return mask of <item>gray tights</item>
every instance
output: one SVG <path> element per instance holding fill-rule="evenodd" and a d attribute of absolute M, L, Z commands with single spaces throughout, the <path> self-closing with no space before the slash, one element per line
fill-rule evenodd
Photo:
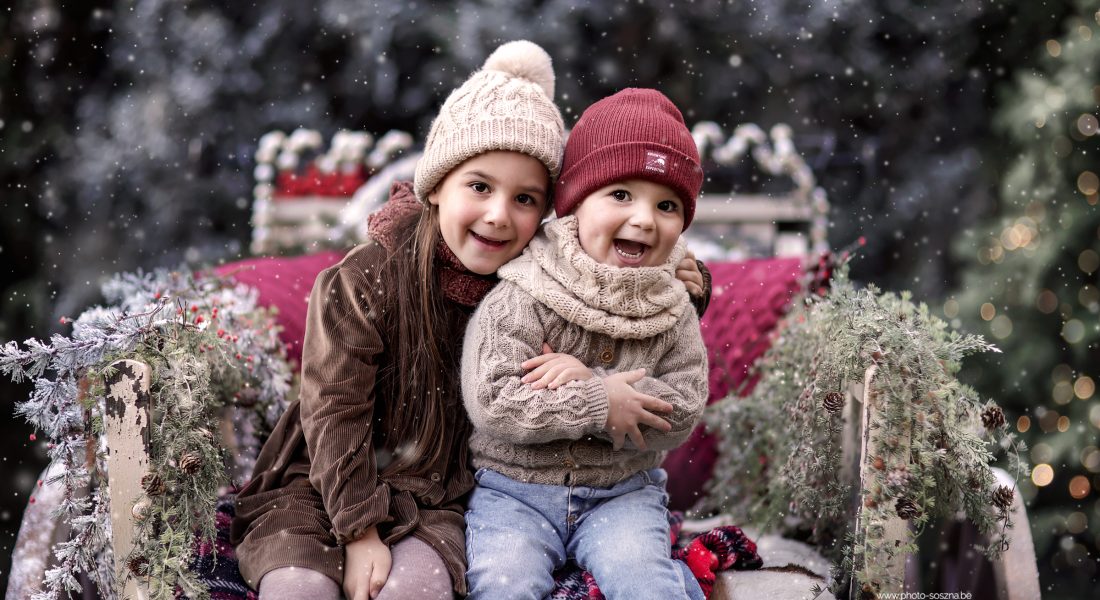
<path fill-rule="evenodd" d="M 392 565 L 388 579 L 376 600 L 453 600 L 451 578 L 441 557 L 431 546 L 411 535 L 391 547 Z M 259 600 L 339 600 L 343 598 L 341 585 L 319 572 L 300 567 L 282 567 L 271 571 L 264 575 L 259 585 Z"/>

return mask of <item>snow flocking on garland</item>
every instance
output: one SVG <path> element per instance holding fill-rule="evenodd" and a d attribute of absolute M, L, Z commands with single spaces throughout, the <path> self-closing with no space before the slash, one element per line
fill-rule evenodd
<path fill-rule="evenodd" d="M 73 322 L 72 336 L 54 334 L 48 342 L 32 339 L 0 345 L 0 372 L 16 381 L 34 381 L 31 397 L 16 404 L 16 412 L 46 437 L 52 476 L 47 482 L 63 489 L 54 514 L 72 527 L 69 540 L 55 544 L 56 567 L 49 569 L 37 600 L 52 599 L 80 589 L 77 573 L 86 573 L 105 598 L 115 598 L 120 587 L 111 570 L 111 525 L 106 472 L 107 439 L 103 432 L 105 381 L 117 359 L 134 359 L 152 366 L 151 405 L 153 415 L 148 472 L 142 478 L 143 495 L 131 509 L 137 523 L 135 549 L 125 560 L 131 574 L 147 580 L 152 598 L 174 598 L 177 586 L 194 599 L 209 595 L 188 570 L 196 532 L 208 542 L 214 535 L 214 505 L 220 489 L 230 484 L 226 461 L 234 461 L 241 481 L 250 476 L 250 461 L 287 403 L 292 373 L 271 310 L 257 306 L 258 293 L 225 277 L 183 269 L 118 274 L 102 287 L 107 305 L 88 309 Z M 229 457 L 215 433 L 225 412 L 234 423 L 235 456 Z"/>
<path fill-rule="evenodd" d="M 737 519 L 809 538 L 836 564 L 834 587 L 853 575 L 855 584 L 872 594 L 899 586 L 882 566 L 916 550 L 915 539 L 934 516 L 950 516 L 961 509 L 989 541 L 984 551 L 991 557 L 1006 549 L 1016 489 L 998 484 L 990 467 L 997 451 L 1005 453 L 1006 469 L 1014 480 L 1028 472 L 1020 458 L 1025 446 L 1007 429 L 1003 411 L 991 401 L 981 401 L 975 391 L 957 379 L 963 358 L 974 353 L 1000 350 L 977 335 L 962 335 L 931 314 L 925 304 L 913 304 L 909 294 L 883 293 L 873 286 L 859 289 L 849 280 L 847 262 L 842 262 L 824 296 L 808 295 L 781 321 L 775 341 L 755 367 L 760 380 L 746 397 L 733 395 L 709 407 L 704 420 L 718 439 L 719 457 L 701 509 L 729 512 Z M 853 480 L 845 456 L 846 423 L 853 415 L 844 413 L 847 386 L 861 382 L 872 365 L 875 373 L 865 401 L 878 407 L 869 426 L 883 443 L 867 461 L 868 480 Z M 907 533 L 899 546 L 886 538 L 887 522 L 896 517 L 908 522 Z"/>

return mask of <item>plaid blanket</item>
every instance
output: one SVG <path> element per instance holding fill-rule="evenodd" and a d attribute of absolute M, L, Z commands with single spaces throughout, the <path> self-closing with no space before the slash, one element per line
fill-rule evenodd
<path fill-rule="evenodd" d="M 698 535 L 682 535 L 682 513 L 670 513 L 672 558 L 684 561 L 698 580 L 705 595 L 710 598 L 717 572 L 728 569 L 745 570 L 758 568 L 763 564 L 754 544 L 738 527 L 730 526 L 719 527 Z M 191 567 L 211 591 L 211 600 L 257 600 L 257 595 L 244 581 L 239 572 L 235 550 L 229 542 L 230 524 L 234 515 L 234 494 L 228 494 L 218 500 L 216 518 L 217 537 L 213 543 L 196 540 L 196 555 Z M 555 574 L 556 587 L 549 597 L 553 600 L 604 600 L 592 575 L 571 563 Z M 175 596 L 181 600 L 188 597 L 178 588 Z"/>

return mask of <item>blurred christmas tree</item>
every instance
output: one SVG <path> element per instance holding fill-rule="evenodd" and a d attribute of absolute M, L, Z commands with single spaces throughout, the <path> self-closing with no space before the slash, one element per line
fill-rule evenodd
<path fill-rule="evenodd" d="M 958 317 L 968 330 L 986 333 L 1005 353 L 976 359 L 981 368 L 971 374 L 982 393 L 995 397 L 1014 415 L 1016 428 L 1027 438 L 1034 467 L 1021 489 L 1029 503 L 1040 566 L 1057 575 L 1045 581 L 1059 598 L 1092 589 L 1097 573 L 1097 551 L 1100 532 L 1100 454 L 1097 443 L 1100 426 L 1100 398 L 1095 387 L 1100 361 L 1100 291 L 1097 284 L 1100 265 L 1100 218 L 1097 143 L 1100 84 L 1100 4 L 1095 0 L 1076 0 L 1076 13 L 1065 21 L 1061 37 L 1044 41 L 1038 65 L 1018 70 L 997 117 L 997 126 L 1011 144 L 1010 161 L 1002 176 L 999 214 L 986 227 L 958 241 L 957 252 L 971 262 L 958 293 L 943 306 L 948 317 Z"/>

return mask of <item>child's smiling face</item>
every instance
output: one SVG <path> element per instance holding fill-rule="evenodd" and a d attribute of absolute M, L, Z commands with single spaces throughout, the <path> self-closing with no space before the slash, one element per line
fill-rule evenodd
<path fill-rule="evenodd" d="M 573 212 L 577 217 L 580 243 L 585 252 L 598 262 L 618 267 L 645 267 L 660 266 L 666 262 L 683 229 L 684 221 L 683 202 L 670 187 L 641 179 L 630 179 L 605 186 L 586 196 Z"/>
<path fill-rule="evenodd" d="M 428 202 L 438 206 L 441 235 L 445 242 L 466 268 L 475 273 L 485 275 L 495 273 L 499 267 L 519 255 L 534 236 L 547 206 L 549 179 L 546 167 L 537 159 L 522 153 L 506 151 L 491 151 L 472 157 L 451 170 L 439 185 L 428 196 Z"/>

